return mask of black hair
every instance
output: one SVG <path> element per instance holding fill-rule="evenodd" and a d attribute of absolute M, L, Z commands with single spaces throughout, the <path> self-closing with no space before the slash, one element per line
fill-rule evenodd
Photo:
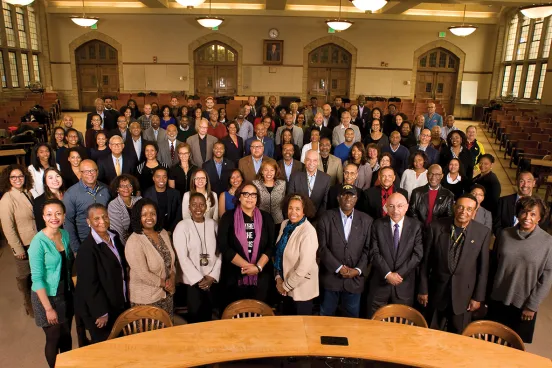
<path fill-rule="evenodd" d="M 43 205 L 42 206 L 42 213 L 44 213 L 44 209 L 49 205 L 58 205 L 61 207 L 64 214 L 66 213 L 66 208 L 63 202 L 63 201 L 60 200 L 56 198 L 49 198 L 51 199 L 46 199 Z"/>
<path fill-rule="evenodd" d="M 139 191 L 140 191 L 139 183 L 136 177 L 132 175 L 128 174 L 122 174 L 114 178 L 110 184 L 110 190 L 113 198 L 114 198 L 118 197 L 117 190 L 119 187 L 121 182 L 126 181 L 128 181 L 132 186 L 133 187 L 132 194 L 133 195 Z"/>
<path fill-rule="evenodd" d="M 424 162 L 423 165 L 424 169 L 428 169 L 429 165 L 429 159 L 427 155 L 424 151 L 420 150 L 416 150 L 409 156 L 408 163 L 409 169 L 414 169 L 414 161 L 416 157 L 417 156 L 423 157 L 422 158 Z"/>
<path fill-rule="evenodd" d="M 487 154 L 480 155 L 478 158 L 477 163 L 478 163 L 484 158 L 490 159 L 488 160 L 492 163 L 496 162 L 495 161 L 495 157 L 492 154 L 486 153 Z"/>
<path fill-rule="evenodd" d="M 48 166 L 51 167 L 56 167 L 56 162 L 55 155 L 53 150 L 49 144 L 44 142 L 43 142 L 36 144 L 32 151 L 31 156 L 31 163 L 33 167 L 34 167 L 36 171 L 41 171 L 39 170 L 43 169 L 38 156 L 38 151 L 41 147 L 45 147 L 49 150 L 50 156 L 48 160 Z"/>
<path fill-rule="evenodd" d="M 476 198 L 471 193 L 467 192 L 465 193 L 464 193 L 457 199 L 456 203 L 458 203 L 459 200 L 463 198 L 466 198 L 472 200 L 477 204 L 478 204 L 478 202 Z"/>
<path fill-rule="evenodd" d="M 472 185 L 469 191 L 470 192 L 474 190 L 474 189 L 478 189 L 482 190 L 484 195 L 486 194 L 486 190 L 484 186 L 480 184 L 475 184 L 473 185 Z"/>
<path fill-rule="evenodd" d="M 298 200 L 302 202 L 304 215 L 308 218 L 313 218 L 316 214 L 316 209 L 310 198 L 300 193 L 289 193 L 283 200 L 281 206 L 282 211 L 287 219 L 287 213 L 290 200 Z"/>
<path fill-rule="evenodd" d="M 156 172 L 161 170 L 165 171 L 168 176 L 168 169 L 165 167 L 160 165 L 158 166 L 152 170 L 152 177 L 155 176 Z"/>
<path fill-rule="evenodd" d="M 88 218 L 90 218 L 90 212 L 93 210 L 99 210 L 99 209 L 103 210 L 107 212 L 107 210 L 106 206 L 100 203 L 94 203 L 89 206 L 88 207 L 86 211 L 87 217 Z"/>
<path fill-rule="evenodd" d="M 30 191 L 33 187 L 33 178 L 26 167 L 22 165 L 16 164 L 11 164 L 4 169 L 0 174 L 0 192 L 4 192 L 10 191 L 12 187 L 10 179 L 11 173 L 15 170 L 20 170 L 23 174 L 25 178 L 23 189 Z"/>
<path fill-rule="evenodd" d="M 66 191 L 65 187 L 61 172 L 58 170 L 56 166 L 52 166 L 44 170 L 43 179 L 43 184 L 45 196 L 47 198 L 55 198 L 55 196 L 47 185 L 46 182 L 47 174 L 51 171 L 53 171 L 58 174 L 61 178 L 60 177 L 61 183 L 62 183 L 60 188 L 58 189 L 61 194 L 62 194 Z"/>
<path fill-rule="evenodd" d="M 143 198 L 137 201 L 132 209 L 131 224 L 132 228 L 136 234 L 143 234 L 143 226 L 141 220 L 143 207 L 148 206 L 148 205 L 153 206 L 157 215 L 157 220 L 154 226 L 154 231 L 158 232 L 162 230 L 162 223 L 157 204 L 152 200 L 148 198 Z"/>
<path fill-rule="evenodd" d="M 515 210 L 516 217 L 519 218 L 523 212 L 527 212 L 531 210 L 535 206 L 539 207 L 540 215 L 541 219 L 540 224 L 547 216 L 547 207 L 545 203 L 542 199 L 538 197 L 533 195 L 534 196 L 529 196 L 520 198 L 516 203 Z"/>
<path fill-rule="evenodd" d="M 462 141 L 461 146 L 463 149 L 467 149 L 466 143 L 467 145 L 467 139 L 465 133 L 460 130 L 453 130 L 447 135 L 446 142 L 447 146 L 450 148 L 452 147 L 451 138 L 453 134 L 458 134 L 461 138 Z"/>

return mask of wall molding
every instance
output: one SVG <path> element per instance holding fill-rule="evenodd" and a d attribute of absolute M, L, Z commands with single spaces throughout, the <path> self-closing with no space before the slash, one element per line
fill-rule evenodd
<path fill-rule="evenodd" d="M 191 65 L 187 62 L 183 63 L 175 62 L 165 62 L 167 63 L 159 62 L 123 62 L 123 65 L 171 65 L 184 66 Z"/>
<path fill-rule="evenodd" d="M 69 65 L 72 63 L 69 61 L 65 62 L 59 61 L 50 61 L 50 64 L 57 65 Z"/>

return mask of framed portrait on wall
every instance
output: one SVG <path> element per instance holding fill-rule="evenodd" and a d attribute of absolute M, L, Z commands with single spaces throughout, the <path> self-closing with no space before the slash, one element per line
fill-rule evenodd
<path fill-rule="evenodd" d="M 283 40 L 264 40 L 263 47 L 263 64 L 268 65 L 281 65 L 283 62 Z"/>

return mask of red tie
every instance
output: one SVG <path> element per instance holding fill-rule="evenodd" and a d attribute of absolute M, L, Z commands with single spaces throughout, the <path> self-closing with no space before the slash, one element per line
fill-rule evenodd
<path fill-rule="evenodd" d="M 171 158 L 172 162 L 174 159 L 174 155 L 175 153 L 174 146 L 173 142 L 169 143 L 171 144 L 170 150 Z"/>

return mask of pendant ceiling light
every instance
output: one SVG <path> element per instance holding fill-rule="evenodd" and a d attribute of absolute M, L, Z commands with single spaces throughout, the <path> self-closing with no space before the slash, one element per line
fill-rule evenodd
<path fill-rule="evenodd" d="M 326 20 L 326 24 L 331 28 L 337 31 L 343 31 L 351 27 L 353 23 L 353 22 L 347 20 L 341 19 L 341 0 L 340 0 L 339 11 L 339 15 L 337 19 L 330 20 Z"/>
<path fill-rule="evenodd" d="M 387 0 L 350 0 L 355 7 L 360 10 L 365 11 L 369 11 L 374 12 L 384 7 L 387 2 Z"/>
<path fill-rule="evenodd" d="M 464 9 L 462 25 L 460 26 L 452 26 L 448 27 L 449 31 L 455 35 L 461 37 L 465 37 L 473 33 L 478 27 L 471 25 L 466 25 L 464 24 L 465 20 L 466 10 L 466 4 L 464 8 Z"/>
<path fill-rule="evenodd" d="M 6 3 L 18 6 L 25 6 L 30 4 L 34 2 L 34 0 L 4 0 Z"/>
<path fill-rule="evenodd" d="M 525 16 L 532 19 L 539 18 L 545 18 L 551 15 L 552 15 L 552 4 L 548 3 L 549 4 L 544 4 L 527 6 L 520 8 L 521 13 Z"/>
<path fill-rule="evenodd" d="M 89 27 L 97 23 L 99 19 L 95 17 L 87 17 L 85 14 L 84 4 L 84 0 L 82 1 L 83 7 L 83 12 L 82 17 L 77 16 L 73 17 L 71 17 L 71 20 L 76 24 L 83 27 Z"/>
<path fill-rule="evenodd" d="M 212 28 L 217 27 L 225 20 L 222 18 L 216 17 L 212 17 L 211 14 L 212 8 L 211 10 L 212 5 L 211 0 L 209 0 L 209 15 L 206 17 L 202 17 L 196 18 L 196 21 L 202 26 L 206 28 Z"/>
<path fill-rule="evenodd" d="M 181 5 L 189 8 L 193 8 L 198 6 L 204 3 L 206 1 L 204 0 L 176 0 L 177 3 Z"/>

